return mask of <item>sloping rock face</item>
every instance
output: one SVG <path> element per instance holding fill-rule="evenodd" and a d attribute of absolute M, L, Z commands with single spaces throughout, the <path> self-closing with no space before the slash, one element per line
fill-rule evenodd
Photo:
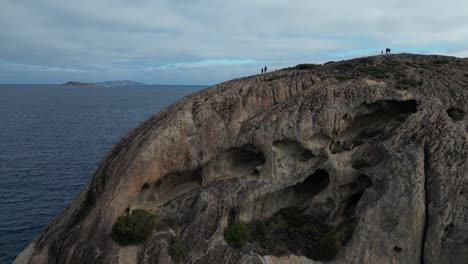
<path fill-rule="evenodd" d="M 173 263 L 170 254 L 170 239 L 177 232 L 188 249 L 184 263 L 322 263 L 305 257 L 288 254 L 263 256 L 248 248 L 236 249 L 226 243 L 222 236 L 228 224 L 240 220 L 246 222 L 266 218 L 283 208 L 298 207 L 332 225 L 353 219 L 353 234 L 330 263 L 468 263 L 468 118 L 455 121 L 446 113 L 451 107 L 468 113 L 468 60 L 450 57 L 401 54 L 363 58 L 298 69 L 292 68 L 223 83 L 187 97 L 155 115 L 126 136 L 109 152 L 84 190 L 17 258 L 16 263 Z M 116 218 L 133 209 L 143 209 L 156 213 L 160 219 L 171 219 L 175 226 L 169 231 L 154 230 L 142 245 L 122 248 L 112 240 L 110 234 Z"/>

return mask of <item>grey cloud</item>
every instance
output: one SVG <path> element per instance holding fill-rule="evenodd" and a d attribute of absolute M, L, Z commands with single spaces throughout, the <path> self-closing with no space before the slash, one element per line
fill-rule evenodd
<path fill-rule="evenodd" d="M 255 1 L 240 0 L 234 1 L 197 0 L 193 1 L 171 0 L 146 1 L 140 0 L 63 1 L 59 0 L 3 0 L 0 9 L 0 59 L 18 65 L 32 65 L 21 67 L 12 67 L 0 61 L 0 66 L 5 72 L 0 77 L 0 82 L 22 82 L 24 78 L 60 82 L 73 76 L 75 80 L 135 79 L 151 83 L 212 83 L 239 76 L 257 73 L 257 69 L 265 64 L 278 68 L 304 62 L 315 62 L 374 54 L 387 46 L 403 51 L 438 52 L 468 57 L 468 51 L 464 46 L 468 39 L 468 2 L 455 0 L 447 1 L 384 1 L 378 2 L 369 0 L 349 1 L 316 1 L 304 0 L 276 2 L 263 0 Z M 203 60 L 234 60 L 247 59 L 255 62 L 250 64 L 234 63 L 206 65 Z M 184 64 L 193 67 L 164 67 L 164 65 L 179 65 Z M 57 69 L 78 69 L 83 71 L 61 71 Z M 46 68 L 58 70 L 45 72 Z M 15 79 L 21 73 L 23 78 Z"/>

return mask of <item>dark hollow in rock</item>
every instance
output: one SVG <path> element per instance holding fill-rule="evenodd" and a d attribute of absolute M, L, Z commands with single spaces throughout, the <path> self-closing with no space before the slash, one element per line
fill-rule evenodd
<path fill-rule="evenodd" d="M 313 197 L 328 187 L 330 180 L 328 172 L 322 169 L 318 169 L 312 174 L 304 179 L 304 181 L 267 194 L 255 200 L 249 211 L 251 211 L 254 219 L 261 219 L 272 216 L 275 213 L 284 208 L 292 207 L 296 207 L 304 210 L 308 208 Z"/>
<path fill-rule="evenodd" d="M 284 154 L 286 154 L 296 156 L 300 155 L 305 149 L 301 146 L 299 142 L 295 141 L 283 140 L 278 140 L 273 142 L 273 147 L 274 147 L 280 152 Z"/>
<path fill-rule="evenodd" d="M 309 150 L 305 150 L 298 156 L 298 160 L 302 162 L 305 162 L 315 157 L 316 156 L 312 153 L 313 152 Z"/>
<path fill-rule="evenodd" d="M 175 173 L 167 176 L 155 183 L 152 187 L 147 183 L 144 184 L 141 189 L 133 206 L 135 208 L 141 208 L 149 210 L 157 208 L 160 205 L 178 196 L 196 189 L 202 186 L 203 179 L 200 168 L 195 170 L 181 173 Z"/>
<path fill-rule="evenodd" d="M 349 197 L 343 202 L 344 206 L 343 213 L 345 217 L 350 218 L 355 216 L 356 208 L 366 189 L 373 185 L 372 180 L 366 175 L 362 174 L 358 176 L 356 181 L 352 183 L 342 187 L 342 191 L 345 196 L 345 194 Z"/>
<path fill-rule="evenodd" d="M 402 248 L 397 246 L 394 246 L 393 250 L 396 252 L 398 252 L 398 253 L 402 251 Z"/>
<path fill-rule="evenodd" d="M 327 171 L 322 169 L 319 169 L 311 175 L 307 177 L 304 181 L 293 186 L 294 190 L 294 192 L 301 196 L 310 196 L 310 197 L 314 196 L 319 193 L 327 187 L 329 183 L 329 175 Z"/>
<path fill-rule="evenodd" d="M 237 178 L 250 176 L 253 179 L 260 177 L 260 171 L 257 169 L 264 164 L 266 159 L 262 152 L 260 152 L 254 145 L 245 145 L 245 146 L 233 148 L 221 154 L 217 157 L 207 163 L 203 168 L 203 174 L 204 182 L 208 183 L 217 180 L 222 179 Z"/>
<path fill-rule="evenodd" d="M 332 153 L 337 153 L 348 150 L 359 146 L 366 142 L 375 140 L 382 141 L 389 137 L 393 131 L 403 123 L 409 115 L 417 112 L 417 102 L 414 100 L 401 101 L 393 100 L 383 100 L 370 103 L 366 103 L 362 104 L 350 113 L 343 116 L 346 127 L 339 135 L 336 143 L 331 146 Z M 341 144 L 347 141 L 353 142 L 350 144 Z"/>
<path fill-rule="evenodd" d="M 147 183 L 145 183 L 142 187 L 141 189 L 142 191 L 148 189 L 149 188 L 149 184 Z"/>
<path fill-rule="evenodd" d="M 447 113 L 452 120 L 455 121 L 459 121 L 463 119 L 465 115 L 464 111 L 460 109 L 455 108 L 451 108 L 447 110 Z"/>
<path fill-rule="evenodd" d="M 299 142 L 291 140 L 278 140 L 273 142 L 273 146 L 275 149 L 277 154 L 277 158 L 280 158 L 286 156 L 300 162 L 313 162 L 317 163 L 326 158 L 323 153 L 314 154 L 311 150 L 304 148 Z"/>

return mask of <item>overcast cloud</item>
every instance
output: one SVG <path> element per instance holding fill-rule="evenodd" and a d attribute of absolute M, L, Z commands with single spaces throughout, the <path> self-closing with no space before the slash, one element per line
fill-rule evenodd
<path fill-rule="evenodd" d="M 386 1 L 365 0 L 343 1 L 332 0 L 324 1 L 301 0 L 291 1 L 241 0 L 231 1 L 209 0 L 82 0 L 78 1 L 58 0 L 0 0 L 0 83 L 61 83 L 69 80 L 88 81 L 100 81 L 118 79 L 130 79 L 152 84 L 212 84 L 236 77 L 255 74 L 266 64 L 271 70 L 306 62 L 322 62 L 377 54 L 386 47 L 391 47 L 393 52 L 432 53 L 468 57 L 468 0 Z"/>

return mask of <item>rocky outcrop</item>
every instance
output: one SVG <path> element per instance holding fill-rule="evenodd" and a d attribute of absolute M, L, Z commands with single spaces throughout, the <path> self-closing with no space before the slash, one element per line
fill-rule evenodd
<path fill-rule="evenodd" d="M 179 236 L 187 248 L 185 263 L 323 263 L 302 256 L 261 254 L 249 247 L 239 249 L 229 246 L 222 237 L 226 227 L 236 221 L 249 222 L 269 217 L 285 207 L 298 207 L 333 227 L 352 220 L 352 234 L 330 263 L 466 263 L 468 256 L 468 118 L 452 119 L 446 112 L 451 108 L 468 113 L 468 60 L 450 57 L 401 54 L 363 58 L 311 67 L 292 68 L 222 83 L 187 97 L 155 115 L 123 138 L 107 155 L 86 187 L 67 209 L 54 219 L 42 233 L 17 259 L 15 263 L 173 263 L 170 251 L 172 237 Z M 169 229 L 155 229 L 142 245 L 128 247 L 119 246 L 110 237 L 112 226 L 118 217 L 134 209 L 143 209 L 156 213 L 161 220 L 173 223 Z"/>

